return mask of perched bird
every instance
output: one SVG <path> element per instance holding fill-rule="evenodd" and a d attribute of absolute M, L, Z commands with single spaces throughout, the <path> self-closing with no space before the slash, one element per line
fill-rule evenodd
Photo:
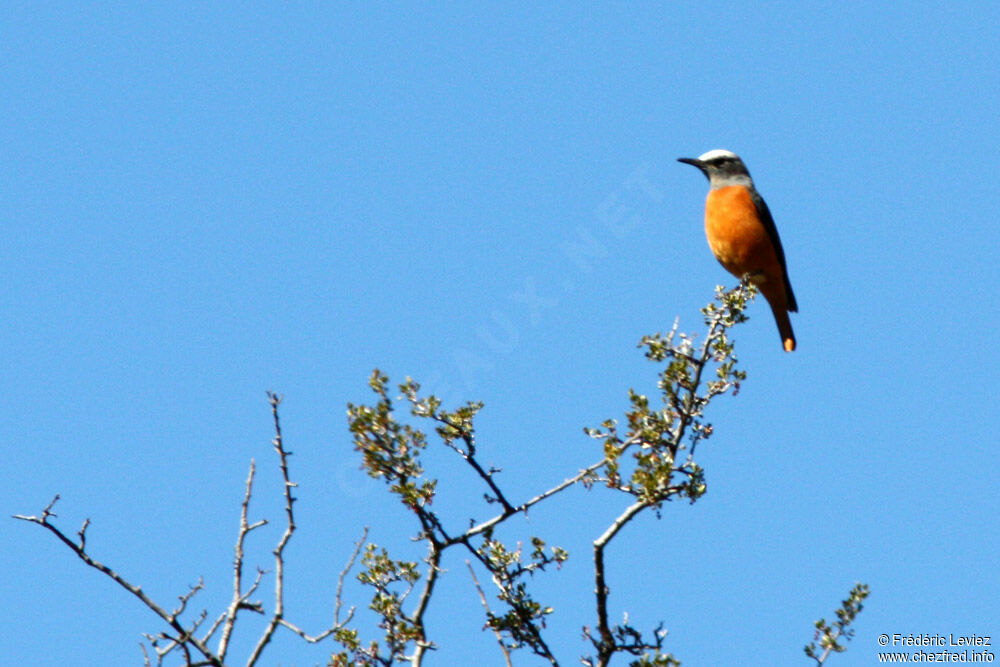
<path fill-rule="evenodd" d="M 747 275 L 768 301 L 776 321 L 785 352 L 791 352 L 797 347 L 788 312 L 797 312 L 797 305 L 788 276 L 785 258 L 778 233 L 769 209 L 755 188 L 746 166 L 736 154 L 726 150 L 712 150 L 696 158 L 679 158 L 678 161 L 697 166 L 710 181 L 710 190 L 706 200 L 705 225 L 707 240 L 714 255 L 724 268 L 738 278 Z"/>

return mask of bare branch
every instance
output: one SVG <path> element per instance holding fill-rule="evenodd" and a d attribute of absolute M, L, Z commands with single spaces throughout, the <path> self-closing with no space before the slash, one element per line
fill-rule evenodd
<path fill-rule="evenodd" d="M 412 660 L 413 667 L 418 667 L 422 664 L 422 660 L 426 650 L 433 647 L 432 643 L 428 642 L 423 618 L 430 601 L 440 570 L 439 566 L 442 554 L 442 546 L 433 539 L 429 539 L 428 572 L 424 587 L 418 602 L 417 607 L 410 619 L 417 631 L 416 648 Z"/>
<path fill-rule="evenodd" d="M 466 559 L 466 564 L 469 570 L 470 574 L 483 606 L 488 616 L 492 613 L 489 606 L 487 599 L 479 582 L 476 576 L 470 561 Z M 501 650 L 504 656 L 507 667 L 512 667 L 511 656 L 503 640 L 503 637 L 499 630 L 494 629 L 494 633 L 496 637 Z"/>
<path fill-rule="evenodd" d="M 467 450 L 462 450 L 458 448 L 454 448 L 459 454 L 476 472 L 486 483 L 489 487 L 493 494 L 492 498 L 502 506 L 505 513 L 515 514 L 517 512 L 508 501 L 494 481 L 492 471 L 488 472 L 483 469 L 475 458 L 474 441 L 471 434 L 467 434 L 464 438 L 467 444 Z"/>
<path fill-rule="evenodd" d="M 176 642 L 189 644 L 205 657 L 208 665 L 223 667 L 223 663 L 206 647 L 204 643 L 191 635 L 192 631 L 185 629 L 175 615 L 168 612 L 154 601 L 138 586 L 132 584 L 110 567 L 92 558 L 85 550 L 85 532 L 90 523 L 88 519 L 78 533 L 80 544 L 76 543 L 55 526 L 47 520 L 56 516 L 51 509 L 59 499 L 58 494 L 43 511 L 41 517 L 16 515 L 13 518 L 37 524 L 50 531 L 85 563 L 89 566 L 103 573 L 140 600 L 151 610 L 169 625 L 177 634 Z"/>
<path fill-rule="evenodd" d="M 606 463 L 603 459 L 582 470 L 575 476 L 566 480 L 554 487 L 534 497 L 529 500 L 471 528 L 460 535 L 448 540 L 443 546 L 447 547 L 459 542 L 465 542 L 470 538 L 489 530 L 514 515 L 520 513 L 526 513 L 529 508 L 545 499 L 570 487 L 577 483 L 600 468 Z"/>
<path fill-rule="evenodd" d="M 247 535 L 253 530 L 267 524 L 266 519 L 250 524 L 248 520 L 248 509 L 252 494 L 252 488 L 255 475 L 255 462 L 252 458 L 248 475 L 245 484 L 245 493 L 241 504 L 240 525 L 234 551 L 233 595 L 229 606 L 222 616 L 213 625 L 205 639 L 211 636 L 219 625 L 220 620 L 224 619 L 223 629 L 218 646 L 218 654 L 223 661 L 227 655 L 230 641 L 238 613 L 241 608 L 245 608 L 245 601 L 253 592 L 259 583 L 262 573 L 258 571 L 257 579 L 251 588 L 245 595 L 242 591 L 242 581 L 244 562 L 244 544 Z"/>
<path fill-rule="evenodd" d="M 366 541 L 369 530 L 366 526 L 361 537 L 356 543 L 355 547 L 345 566 L 339 574 L 336 594 L 333 625 L 314 636 L 310 635 L 300 628 L 284 619 L 280 621 L 281 625 L 293 632 L 309 643 L 317 643 L 330 636 L 335 632 L 343 627 L 353 619 L 355 611 L 353 605 L 348 611 L 347 616 L 343 621 L 339 619 L 342 606 L 342 591 L 344 579 L 354 565 L 363 545 Z"/>
<path fill-rule="evenodd" d="M 289 479 L 288 458 L 291 454 L 284 449 L 278 411 L 282 398 L 276 394 L 268 392 L 275 429 L 274 447 L 279 456 L 284 487 L 286 527 L 273 553 L 275 560 L 275 607 L 268 624 L 257 643 L 247 663 L 248 667 L 256 664 L 266 646 L 271 640 L 276 629 L 280 625 L 284 615 L 284 598 L 283 594 L 284 576 L 284 550 L 296 528 L 293 509 L 295 499 L 292 494 L 292 490 L 296 485 Z"/>
<path fill-rule="evenodd" d="M 649 506 L 645 501 L 637 501 L 628 507 L 608 528 L 594 543 L 595 583 L 598 623 L 598 632 L 601 638 L 598 644 L 598 663 L 599 667 L 605 667 L 616 650 L 616 643 L 608 620 L 607 603 L 609 591 L 606 581 L 604 557 L 604 549 L 620 530 L 640 512 Z"/>
<path fill-rule="evenodd" d="M 204 588 L 204 583 L 203 578 L 199 577 L 198 584 L 191 586 L 189 592 L 178 597 L 180 603 L 178 607 L 176 607 L 172 613 L 172 618 L 177 618 L 185 612 L 187 604 L 191 598 Z"/>
<path fill-rule="evenodd" d="M 456 424 L 446 416 L 431 414 L 433 419 L 459 432 L 466 446 L 464 450 L 455 445 L 450 441 L 446 441 L 447 445 L 462 457 L 488 485 L 492 493 L 492 501 L 499 502 L 505 514 L 511 515 L 517 512 L 493 480 L 493 472 L 484 470 L 475 458 L 476 446 L 474 434 L 462 424 Z"/>
<path fill-rule="evenodd" d="M 300 628 L 284 619 L 280 619 L 279 624 L 288 629 L 309 643 L 317 643 L 327 638 L 339 629 L 339 626 L 333 626 L 326 629 L 318 635 L 313 636 L 308 634 Z"/>
<path fill-rule="evenodd" d="M 356 609 L 352 606 L 348 611 L 347 617 L 342 623 L 339 617 L 342 606 L 342 593 L 344 581 L 347 575 L 353 568 L 357 558 L 367 538 L 370 528 L 366 526 L 363 531 L 362 535 L 356 543 L 355 548 L 345 566 L 341 571 L 338 578 L 335 601 L 334 620 L 334 627 L 341 627 L 350 622 Z"/>
<path fill-rule="evenodd" d="M 78 530 L 79 544 L 81 550 L 85 549 L 86 543 L 86 531 L 90 524 L 90 519 L 86 518 L 79 531 Z"/>

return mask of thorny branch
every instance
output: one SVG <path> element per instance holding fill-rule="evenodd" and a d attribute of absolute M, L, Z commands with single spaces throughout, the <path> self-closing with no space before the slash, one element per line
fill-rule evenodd
<path fill-rule="evenodd" d="M 58 517 L 51 510 L 61 497 L 57 494 L 39 516 L 14 515 L 14 518 L 38 524 L 51 532 L 89 566 L 103 573 L 140 600 L 169 626 L 177 634 L 169 639 L 179 645 L 184 645 L 186 653 L 189 646 L 197 650 L 207 661 L 203 664 L 222 667 L 223 663 L 204 643 L 192 635 L 197 627 L 185 628 L 179 619 L 179 610 L 172 613 L 168 612 L 143 592 L 140 587 L 130 583 L 112 568 L 92 558 L 85 550 L 86 541 L 85 532 L 90 523 L 88 518 L 78 533 L 79 542 L 74 542 L 52 523 L 48 519 Z M 187 605 L 184 598 L 180 611 Z M 191 663 L 190 655 L 187 662 Z"/>
<path fill-rule="evenodd" d="M 172 652 L 179 650 L 187 667 L 225 667 L 239 611 L 246 610 L 259 614 L 266 614 L 263 603 L 251 601 L 266 573 L 259 568 L 251 585 L 244 592 L 245 540 L 250 533 L 268 523 L 266 518 L 250 523 L 248 514 L 256 468 L 252 460 L 241 505 L 239 530 L 234 551 L 232 600 L 226 610 L 222 612 L 200 638 L 196 634 L 207 617 L 207 611 L 202 611 L 197 618 L 186 624 L 181 619 L 193 597 L 205 587 L 202 579 L 179 598 L 179 604 L 170 612 L 150 598 L 140 587 L 129 582 L 114 569 L 95 560 L 86 550 L 86 533 L 91 521 L 85 520 L 74 542 L 49 520 L 56 517 L 53 508 L 60 497 L 56 495 L 39 516 L 14 515 L 14 518 L 38 524 L 51 532 L 89 566 L 103 573 L 140 600 L 169 626 L 170 630 L 153 635 L 145 634 L 155 652 L 157 665 L 162 665 L 164 658 Z M 277 452 L 284 485 L 286 528 L 272 553 L 275 559 L 275 588 L 274 607 L 267 625 L 246 662 L 248 667 L 258 664 L 266 647 L 280 625 L 311 643 L 319 642 L 337 632 L 353 619 L 354 607 L 349 608 L 345 618 L 341 619 L 343 581 L 354 565 L 368 532 L 366 528 L 338 579 L 335 601 L 333 625 L 313 637 L 284 618 L 284 599 L 285 549 L 295 530 L 292 489 L 297 485 L 290 478 L 288 458 L 292 454 L 284 448 L 278 413 L 281 397 L 268 391 L 275 431 L 274 446 Z M 209 649 L 208 642 L 221 627 L 222 632 L 216 650 Z M 151 665 L 151 658 L 145 646 L 141 644 L 144 664 Z"/>
<path fill-rule="evenodd" d="M 292 454 L 284 448 L 278 410 L 282 397 L 268 391 L 268 397 L 271 408 L 275 432 L 275 437 L 272 442 L 280 460 L 280 465 L 283 481 L 283 492 L 285 503 L 286 527 L 273 553 L 275 560 L 275 578 L 274 609 L 267 625 L 251 655 L 249 662 L 255 664 L 284 618 L 284 551 L 296 528 L 294 517 L 293 505 L 296 499 L 292 496 L 292 489 L 297 485 L 290 480 L 288 465 L 288 457 Z"/>

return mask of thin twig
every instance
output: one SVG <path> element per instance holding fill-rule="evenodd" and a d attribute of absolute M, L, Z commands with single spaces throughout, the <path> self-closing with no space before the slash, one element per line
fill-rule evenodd
<path fill-rule="evenodd" d="M 432 415 L 433 419 L 458 431 L 466 446 L 465 450 L 449 444 L 451 448 L 463 458 L 489 486 L 495 500 L 499 502 L 505 513 L 509 515 L 516 513 L 516 511 L 493 480 L 493 475 L 484 470 L 475 458 L 476 450 L 474 435 L 460 424 L 456 425 L 450 419 L 437 415 Z"/>
<path fill-rule="evenodd" d="M 709 330 L 703 343 L 698 358 L 692 360 L 697 369 L 693 381 L 686 387 L 687 393 L 682 405 L 673 406 L 679 411 L 680 420 L 673 436 L 673 442 L 669 447 L 672 459 L 676 459 L 677 452 L 682 442 L 687 428 L 692 421 L 698 400 L 697 391 L 701 384 L 702 373 L 711 357 L 711 346 L 717 336 L 721 325 L 720 320 L 721 312 L 712 320 Z"/>
<path fill-rule="evenodd" d="M 487 484 L 490 488 L 493 494 L 494 499 L 499 502 L 505 513 L 513 514 L 517 511 L 508 501 L 494 481 L 492 474 L 485 471 L 480 465 L 474 456 L 471 436 L 467 436 L 465 439 L 469 448 L 467 452 L 456 449 L 462 457 L 477 473 Z"/>
<path fill-rule="evenodd" d="M 341 571 L 338 577 L 336 592 L 334 615 L 334 627 L 341 627 L 350 622 L 353 617 L 355 610 L 353 606 L 349 609 L 347 618 L 341 623 L 339 616 L 342 605 L 342 593 L 344 581 L 347 575 L 353 568 L 357 558 L 367 538 L 369 531 L 369 527 L 365 525 L 362 535 L 356 543 L 355 548 L 345 566 Z"/>
<path fill-rule="evenodd" d="M 284 619 L 280 621 L 281 625 L 293 632 L 309 643 L 318 643 L 342 628 L 353 619 L 355 611 L 353 605 L 348 611 L 347 616 L 342 622 L 339 617 L 342 606 L 342 593 L 343 583 L 346 576 L 353 567 L 369 532 L 369 528 L 365 526 L 361 538 L 356 542 L 355 547 L 345 566 L 339 574 L 335 602 L 333 625 L 314 636 L 310 635 L 300 628 Z"/>
<path fill-rule="evenodd" d="M 268 397 L 271 408 L 275 431 L 274 447 L 279 456 L 284 487 L 286 527 L 273 553 L 275 560 L 275 606 L 268 624 L 258 641 L 247 663 L 248 667 L 254 666 L 267 645 L 271 640 L 277 627 L 281 624 L 284 614 L 283 586 L 284 582 L 284 550 L 296 528 L 293 509 L 294 498 L 291 490 L 296 486 L 289 478 L 288 457 L 290 453 L 286 451 L 283 445 L 278 409 L 283 397 L 268 391 Z"/>
<path fill-rule="evenodd" d="M 244 602 L 256 587 L 256 583 L 245 595 L 242 590 L 242 582 L 244 562 L 244 545 L 246 537 L 251 531 L 267 524 L 267 520 L 263 519 L 252 524 L 248 520 L 248 509 L 252 494 L 253 483 L 255 476 L 255 462 L 252 458 L 248 475 L 245 484 L 245 493 L 241 504 L 240 525 L 237 539 L 234 549 L 233 580 L 233 595 L 229 606 L 223 616 L 224 620 L 223 629 L 218 648 L 218 654 L 224 661 L 227 654 L 231 637 L 239 610 L 244 607 Z M 218 620 L 210 629 L 206 639 L 212 635 L 218 626 Z M 258 573 L 258 583 L 260 578 L 260 573 Z"/>
<path fill-rule="evenodd" d="M 517 506 L 471 528 L 460 535 L 446 541 L 443 546 L 447 547 L 455 543 L 464 542 L 476 535 L 485 532 L 514 515 L 520 513 L 526 513 L 529 508 L 547 498 L 577 483 L 604 465 L 606 461 L 603 459 L 582 470 L 575 476 Z"/>
<path fill-rule="evenodd" d="M 470 560 L 466 560 L 466 564 L 469 570 L 470 574 L 483 606 L 488 616 L 492 613 L 489 606 L 487 599 L 481 586 L 476 576 Z M 510 652 L 504 642 L 503 637 L 500 631 L 494 628 L 494 633 L 501 650 L 504 656 L 507 667 L 512 667 Z"/>

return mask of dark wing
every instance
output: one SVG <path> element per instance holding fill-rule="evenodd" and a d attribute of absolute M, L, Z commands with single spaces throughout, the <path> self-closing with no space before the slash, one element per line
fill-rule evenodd
<path fill-rule="evenodd" d="M 779 235 L 771 214 L 766 203 L 755 189 L 751 189 L 751 195 L 759 216 L 775 249 L 777 257 L 782 268 L 783 272 L 787 298 L 787 309 L 792 312 L 797 312 L 797 304 L 790 283 L 784 254 Z"/>

